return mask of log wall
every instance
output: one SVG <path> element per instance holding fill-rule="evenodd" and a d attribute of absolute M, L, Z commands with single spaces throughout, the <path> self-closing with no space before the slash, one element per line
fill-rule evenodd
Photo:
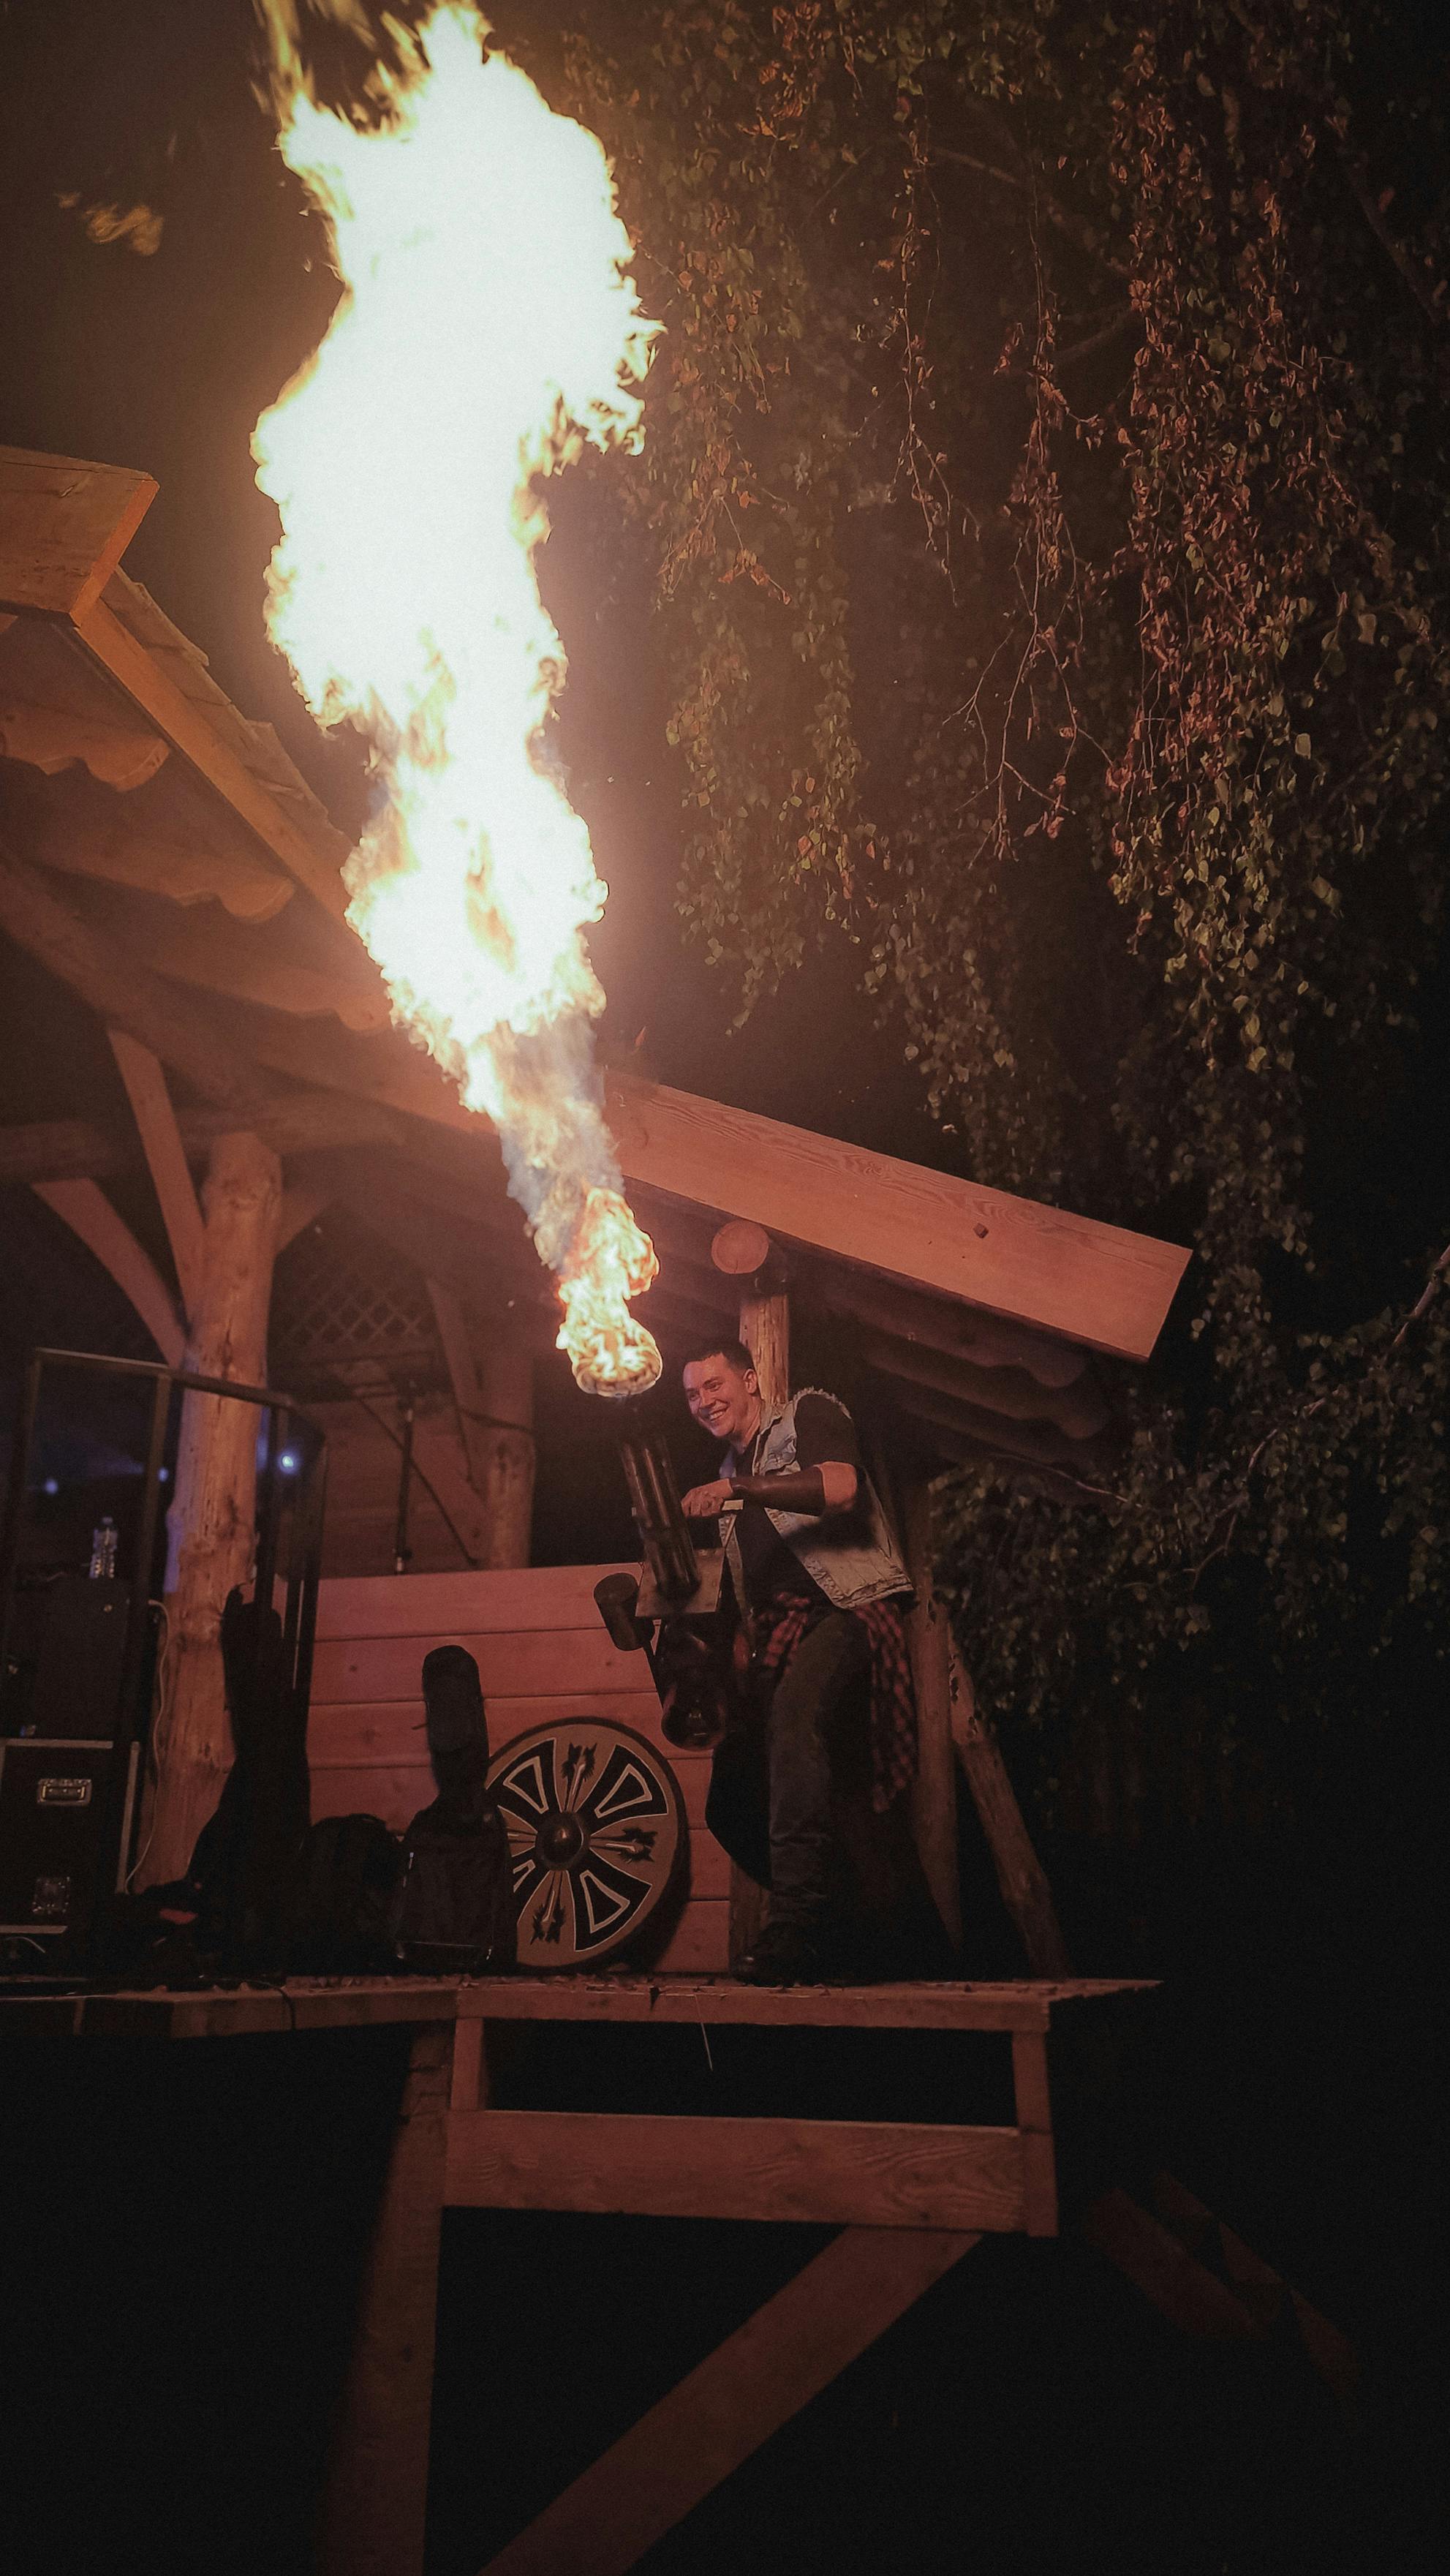
<path fill-rule="evenodd" d="M 583 1714 L 610 1719 L 645 1737 L 672 1764 L 690 1822 L 689 1893 L 675 1930 L 658 1964 L 669 1971 L 723 1972 L 728 1965 L 729 1863 L 703 1824 L 710 1758 L 676 1752 L 660 1736 L 658 1705 L 643 1656 L 621 1654 L 606 1635 L 593 1602 L 593 1587 L 610 1566 L 572 1566 L 334 1579 L 321 1584 L 308 1746 L 314 1817 L 366 1811 L 399 1831 L 434 1794 L 424 1736 L 420 1676 L 423 1657 L 435 1644 L 460 1643 L 476 1658 L 486 1702 L 493 1753 L 540 1722 Z"/>

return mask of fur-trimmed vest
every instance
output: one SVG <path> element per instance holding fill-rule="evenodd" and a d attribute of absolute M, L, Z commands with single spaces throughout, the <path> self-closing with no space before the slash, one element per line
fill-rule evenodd
<path fill-rule="evenodd" d="M 863 1469 L 852 1521 L 866 1520 L 865 1534 L 853 1529 L 834 1536 L 830 1519 L 765 1507 L 772 1526 L 791 1548 L 802 1566 L 836 1607 L 847 1609 L 910 1590 L 910 1581 L 876 1490 Z M 731 1449 L 719 1470 L 724 1477 L 751 1472 L 765 1475 L 797 1468 L 796 1406 L 802 1394 L 824 1395 L 844 1413 L 847 1409 L 824 1389 L 801 1389 L 777 1413 L 765 1415 L 754 1446 L 754 1471 Z"/>

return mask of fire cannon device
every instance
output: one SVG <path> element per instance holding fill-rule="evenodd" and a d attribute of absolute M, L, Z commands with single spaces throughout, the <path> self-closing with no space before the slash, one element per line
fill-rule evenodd
<path fill-rule="evenodd" d="M 595 1588 L 595 1602 L 612 1641 L 624 1651 L 645 1651 L 660 1700 L 662 1733 L 679 1749 L 706 1750 L 719 1743 L 733 1712 L 735 1694 L 746 1660 L 747 1604 L 733 1523 L 740 1506 L 729 1505 L 717 1524 L 686 1522 L 670 1457 L 656 1441 L 622 1441 L 621 1460 L 644 1559 L 639 1578 L 622 1571 L 605 1577 Z"/>

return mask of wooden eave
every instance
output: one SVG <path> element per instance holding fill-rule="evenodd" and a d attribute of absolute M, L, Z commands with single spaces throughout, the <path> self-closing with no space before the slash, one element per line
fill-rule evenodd
<path fill-rule="evenodd" d="M 342 919 L 345 844 L 268 727 L 244 720 L 212 679 L 203 656 L 118 563 L 153 487 L 122 471 L 0 449 L 0 768 L 14 832 L 84 923 L 206 1007 L 219 1044 L 254 1064 L 281 1109 L 292 1084 L 342 1096 L 434 1131 L 440 1152 L 351 1195 L 382 1231 L 418 1241 L 409 1196 L 431 1206 L 431 1237 L 458 1277 L 485 1254 L 546 1317 L 552 1300 L 505 1187 L 497 1143 L 432 1062 L 392 1027 L 382 978 Z M 725 1218 L 753 1219 L 782 1247 L 803 1292 L 856 1323 L 863 1360 L 934 1436 L 1047 1464 L 1085 1459 L 1102 1437 L 1108 1414 L 1088 1353 L 1141 1362 L 1150 1356 L 1189 1256 L 1183 1249 L 617 1072 L 608 1074 L 605 1098 L 631 1194 L 663 1255 L 653 1312 L 687 1332 L 727 1316 L 738 1288 L 710 1266 L 710 1235 Z M 455 1229 L 443 1234 L 439 1201 L 450 1193 Z"/>

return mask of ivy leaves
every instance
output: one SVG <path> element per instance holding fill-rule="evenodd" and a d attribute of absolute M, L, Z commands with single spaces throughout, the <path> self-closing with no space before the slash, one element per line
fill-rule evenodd
<path fill-rule="evenodd" d="M 654 560 L 686 802 L 681 913 L 746 1012 L 824 936 L 858 943 L 864 1008 L 885 1014 L 976 1177 L 1196 1242 L 1196 1308 L 1149 1384 L 1125 1390 L 1115 1500 L 1076 1504 L 987 1463 L 943 1487 L 943 1539 L 978 1676 L 1003 1710 L 1061 1718 L 1076 1692 L 1114 1691 L 1145 1711 L 1229 1651 L 1285 1707 L 1312 1704 L 1328 1662 L 1426 1612 L 1450 1573 L 1443 1320 L 1307 1320 L 1345 1224 L 1371 1223 L 1334 1180 L 1334 1129 L 1369 1087 L 1413 1069 L 1415 993 L 1438 955 L 1447 777 L 1446 484 L 1442 168 L 1412 101 L 1393 127 L 1414 222 L 1395 232 L 1342 88 L 1369 15 L 1255 0 L 1215 12 L 1173 0 L 1148 34 L 1099 0 L 799 1 L 785 8 L 720 1 L 631 12 L 616 60 L 579 37 L 570 55 L 580 111 L 604 134 L 666 332 L 630 500 Z M 1431 1246 L 1408 1230 L 1376 1273 L 1401 1298 Z"/>

